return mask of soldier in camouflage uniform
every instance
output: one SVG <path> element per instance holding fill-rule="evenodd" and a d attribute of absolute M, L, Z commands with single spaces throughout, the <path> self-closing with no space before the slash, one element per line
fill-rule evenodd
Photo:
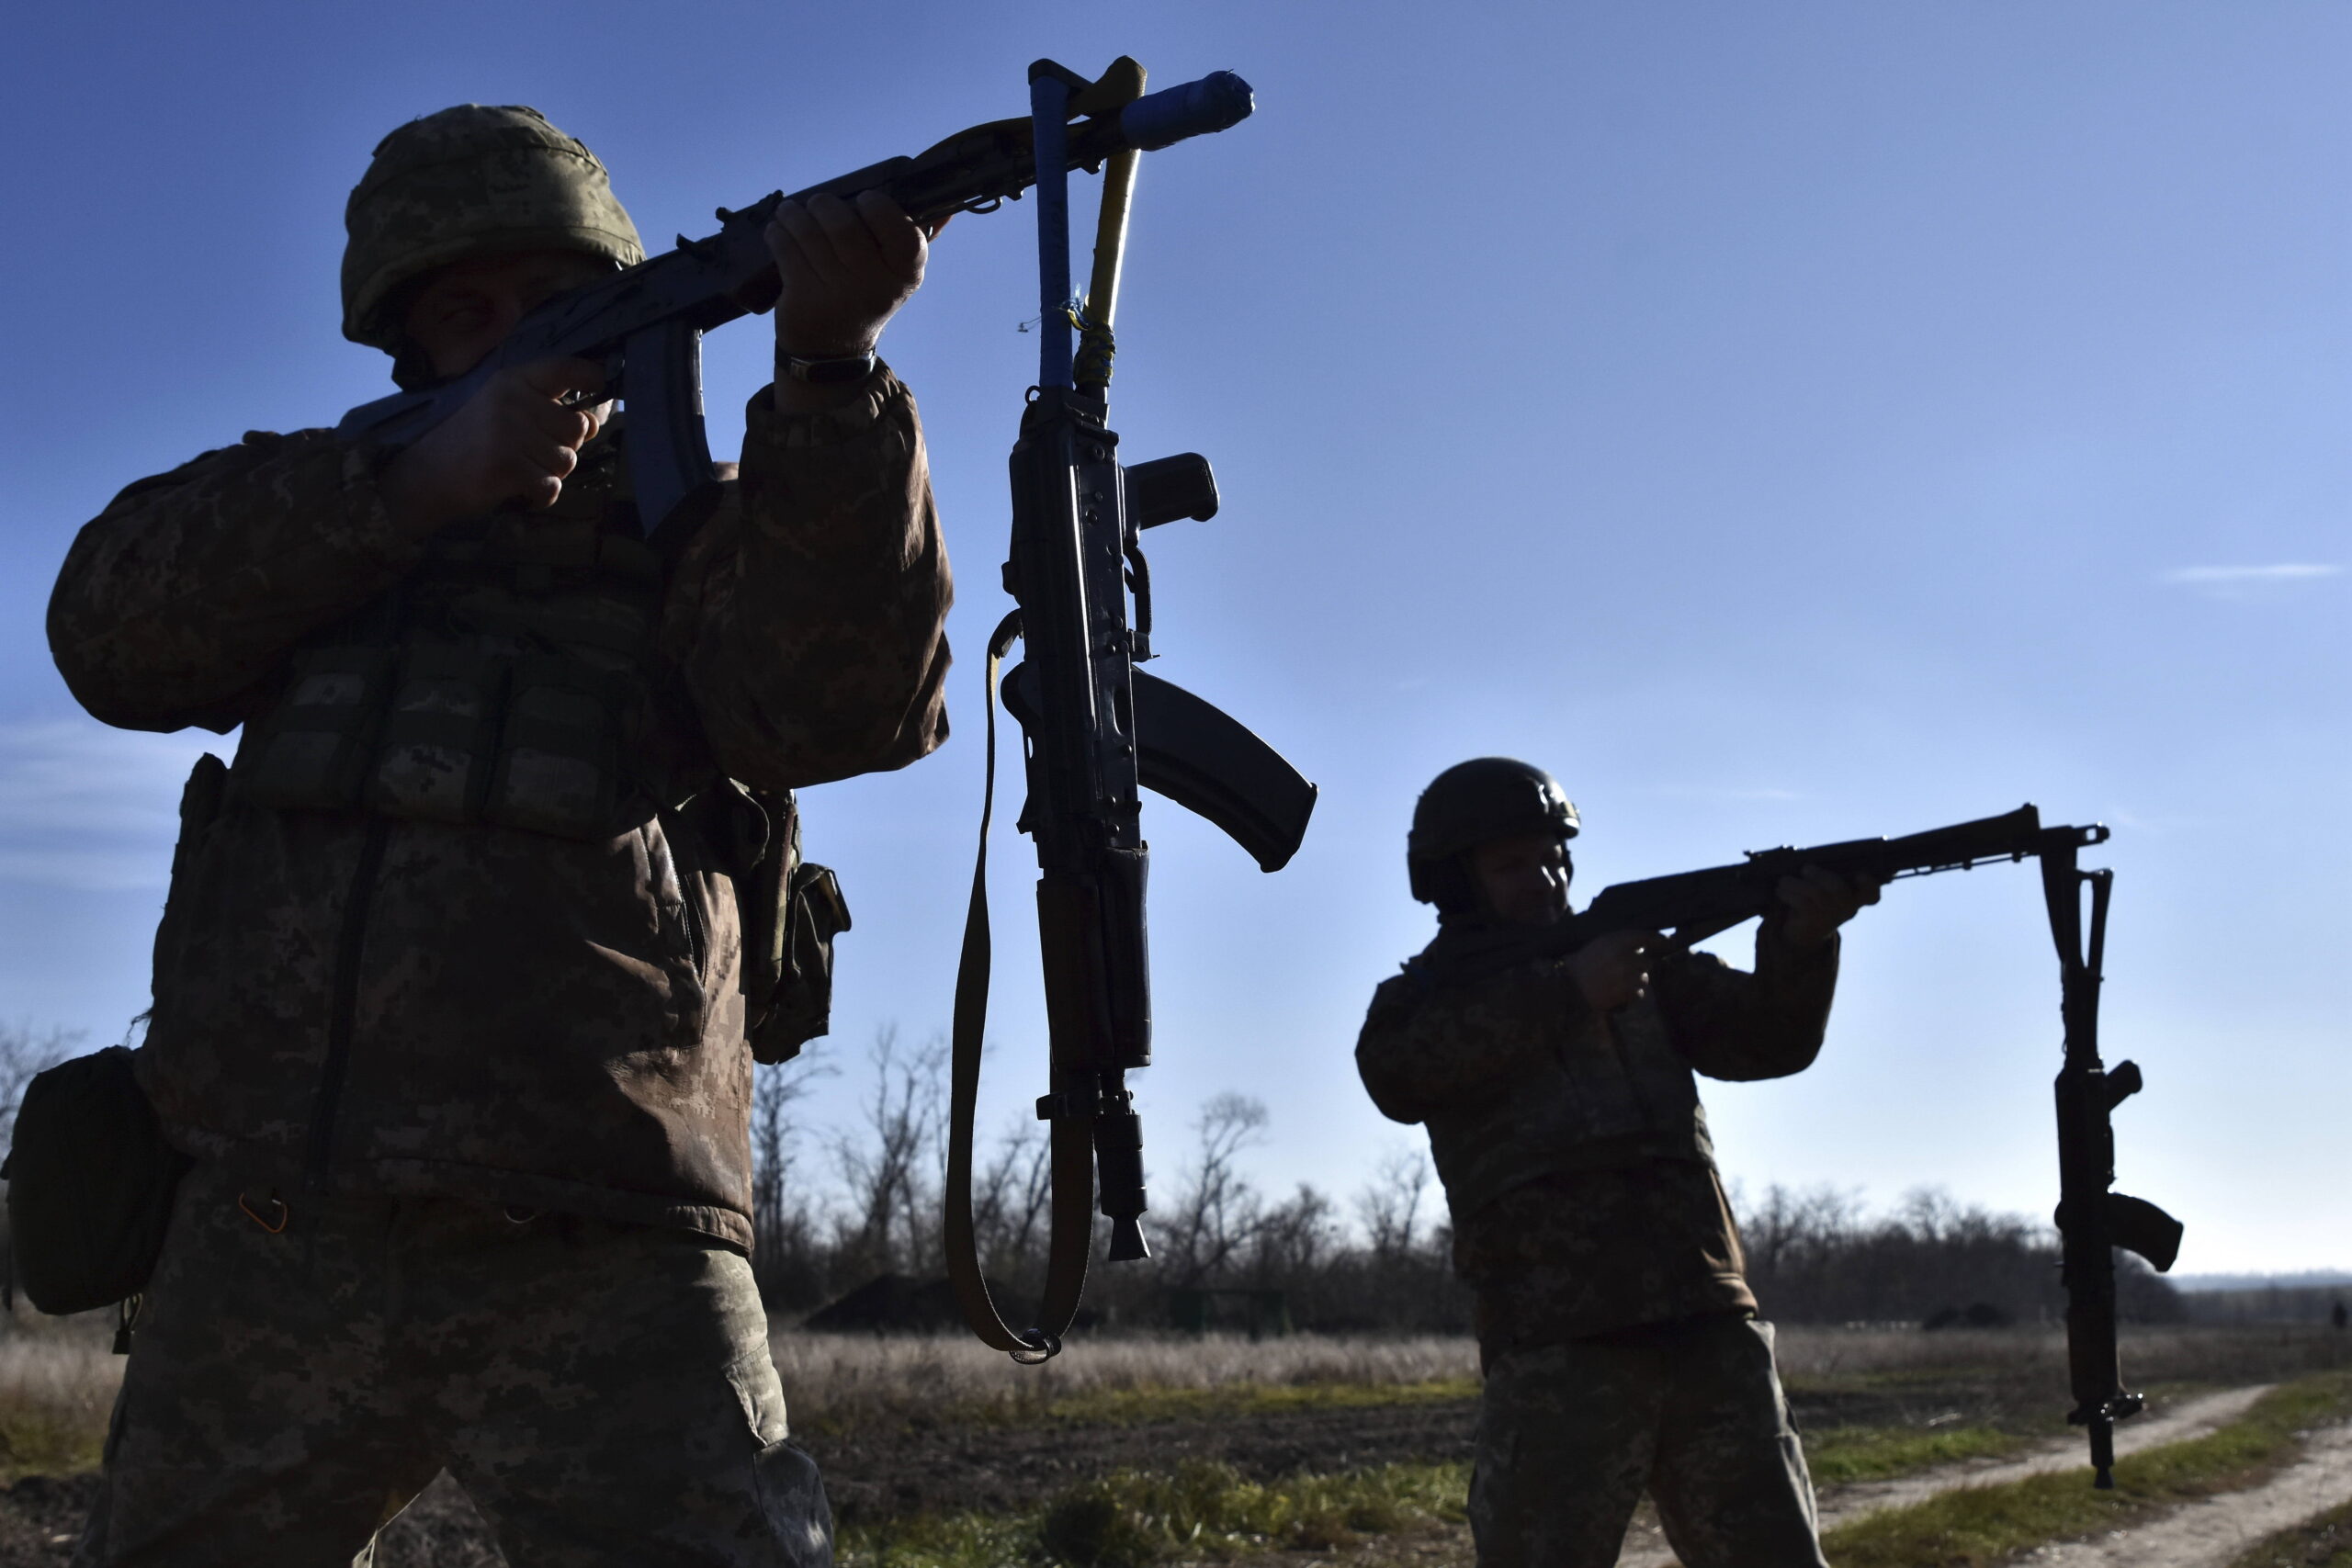
<path fill-rule="evenodd" d="M 1878 892 L 1814 867 L 1781 885 L 1781 909 L 1761 922 L 1752 975 L 1639 932 L 1600 937 L 1562 958 L 1532 960 L 1498 971 L 1465 961 L 1508 929 L 1565 919 L 1577 813 L 1551 775 L 1521 761 L 1481 758 L 1442 773 L 1418 803 L 1408 852 L 1415 897 L 1439 908 L 1440 936 L 1376 992 L 1356 1051 L 1362 1078 L 1384 1114 L 1427 1126 L 1453 1221 L 1456 1269 L 1474 1286 L 1485 1379 L 1469 1512 L 1483 1568 L 1611 1568 L 1645 1488 L 1688 1568 L 1823 1568 L 1809 1478 L 1774 1367 L 1770 1325 L 1758 1319 L 1692 1075 L 1753 1080 L 1802 1071 L 1820 1049 L 1837 975 L 1838 927 Z"/>
<path fill-rule="evenodd" d="M 752 397 L 739 475 L 684 537 L 640 538 L 621 417 L 605 418 L 599 367 L 559 359 L 508 369 L 431 434 L 396 455 L 319 431 L 260 434 L 124 491 L 77 538 L 54 592 L 48 628 L 60 670 L 94 716 L 135 729 L 244 728 L 232 767 L 207 759 L 189 783 L 139 1075 L 175 1145 L 195 1157 L 135 1339 L 79 1564 L 322 1564 L 368 1560 L 374 1533 L 445 1465 L 465 1484 L 517 1566 L 829 1562 L 831 1523 L 813 1466 L 791 1442 L 750 1265 L 751 951 L 752 868 L 786 851 L 791 788 L 910 763 L 942 741 L 949 578 L 913 401 L 871 352 L 884 323 L 920 283 L 928 239 L 885 197 L 785 206 L 767 236 L 782 274 L 776 383 Z M 590 152 L 528 108 L 462 106 L 387 137 L 348 206 L 345 334 L 394 354 L 396 380 L 413 388 L 463 373 L 541 300 L 640 259 L 639 237 Z"/>

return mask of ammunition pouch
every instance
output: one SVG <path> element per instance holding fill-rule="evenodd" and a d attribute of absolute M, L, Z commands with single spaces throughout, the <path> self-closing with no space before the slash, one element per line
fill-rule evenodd
<path fill-rule="evenodd" d="M 505 661 L 472 646 L 419 643 L 402 649 L 397 676 L 376 740 L 373 766 L 365 781 L 364 800 L 369 809 L 390 816 L 457 824 L 481 820 L 496 747 L 507 674 Z"/>
<path fill-rule="evenodd" d="M 797 804 L 790 793 L 743 792 L 730 782 L 727 788 L 746 804 L 755 804 L 765 818 L 765 840 L 742 857 L 749 863 L 737 879 L 743 938 L 742 987 L 746 999 L 747 1031 L 755 1060 L 769 1066 L 794 1059 L 807 1042 L 829 1032 L 835 936 L 851 928 L 851 916 L 832 870 L 801 860 Z"/>
<path fill-rule="evenodd" d="M 625 797 L 620 741 L 629 706 L 640 699 L 642 677 L 557 654 L 506 654 L 476 642 L 414 642 L 401 648 L 334 647 L 302 651 L 287 697 L 249 727 L 234 771 L 244 801 L 278 810 L 367 810 L 395 818 L 458 825 L 488 824 L 578 840 L 599 840 L 619 831 Z"/>
<path fill-rule="evenodd" d="M 284 697 L 262 720 L 249 726 L 238 750 L 235 772 L 243 796 L 255 805 L 277 809 L 341 809 L 356 806 L 375 751 L 375 733 L 389 694 L 394 660 L 390 648 L 332 646 L 301 649 L 293 656 L 291 682 Z"/>
<path fill-rule="evenodd" d="M 165 1142 L 158 1119 L 135 1077 L 132 1051 L 117 1045 L 57 1066 L 33 1077 L 17 1111 L 11 1151 L 0 1172 L 6 1180 L 13 1280 L 40 1311 L 59 1315 L 108 1306 L 141 1292 L 151 1277 L 164 1243 L 178 1183 L 193 1161 Z"/>
<path fill-rule="evenodd" d="M 619 710 L 634 685 L 627 674 L 550 656 L 527 656 L 516 661 L 498 750 L 486 820 L 493 824 L 574 839 L 598 839 L 612 833 L 620 800 Z"/>

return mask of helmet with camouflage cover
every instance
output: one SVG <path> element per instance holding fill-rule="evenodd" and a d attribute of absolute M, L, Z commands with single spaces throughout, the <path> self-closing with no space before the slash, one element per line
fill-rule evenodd
<path fill-rule="evenodd" d="M 414 119 L 384 138 L 346 206 L 347 243 L 342 266 L 343 333 L 348 339 L 398 354 L 401 347 L 398 309 L 404 286 L 454 261 L 478 255 L 548 249 L 582 251 L 625 268 L 643 259 L 643 246 L 632 220 L 611 193 L 606 169 L 583 144 L 557 130 L 534 107 L 469 104 Z"/>
<path fill-rule="evenodd" d="M 1579 832 L 1578 814 L 1554 775 L 1532 764 L 1509 758 L 1490 757 L 1471 760 L 1445 770 L 1425 789 L 1417 803 L 1408 837 L 1408 862 L 1413 897 L 1421 902 L 1447 903 L 1440 869 L 1465 852 L 1496 839 L 1546 832 L 1569 840 Z"/>

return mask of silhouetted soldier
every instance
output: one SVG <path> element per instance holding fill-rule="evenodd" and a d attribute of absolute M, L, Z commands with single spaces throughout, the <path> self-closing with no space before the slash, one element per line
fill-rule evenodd
<path fill-rule="evenodd" d="M 1760 924 L 1753 975 L 1640 932 L 1603 935 L 1559 958 L 1451 971 L 1456 953 L 1491 947 L 1498 928 L 1547 926 L 1566 918 L 1577 813 L 1551 775 L 1524 762 L 1489 757 L 1450 768 L 1419 798 L 1408 846 L 1413 894 L 1439 909 L 1438 938 L 1375 994 L 1356 1053 L 1363 1082 L 1385 1115 L 1426 1123 L 1454 1223 L 1456 1268 L 1475 1288 L 1485 1383 L 1470 1515 L 1484 1568 L 1611 1568 L 1642 1491 L 1652 1493 L 1672 1545 L 1688 1568 L 1822 1568 L 1810 1480 L 1775 1371 L 1770 1326 L 1758 1319 L 1692 1075 L 1754 1080 L 1801 1071 L 1819 1051 L 1836 982 L 1839 926 L 1878 893 L 1815 867 L 1781 884 L 1781 908 Z"/>
<path fill-rule="evenodd" d="M 416 444 L 392 453 L 319 430 L 261 434 L 126 489 L 76 539 L 51 604 L 51 646 L 74 694 L 101 720 L 137 729 L 244 728 L 233 768 L 198 767 L 157 951 L 153 1022 L 137 1070 L 174 1144 L 194 1157 L 136 1336 L 81 1565 L 344 1562 L 446 1464 L 462 1482 L 518 1564 L 829 1562 L 830 1522 L 812 1464 L 792 1444 L 752 1271 L 746 967 L 747 869 L 792 830 L 748 796 L 911 762 L 942 739 L 948 576 L 913 402 L 872 350 L 922 275 L 927 238 L 884 196 L 782 207 L 767 236 L 782 276 L 775 384 L 752 398 L 740 474 L 688 537 L 644 540 L 600 366 L 552 359 L 506 369 Z M 387 136 L 347 206 L 344 333 L 392 355 L 403 387 L 433 386 L 477 366 L 535 305 L 641 259 L 639 238 L 591 152 L 529 108 L 461 106 Z"/>

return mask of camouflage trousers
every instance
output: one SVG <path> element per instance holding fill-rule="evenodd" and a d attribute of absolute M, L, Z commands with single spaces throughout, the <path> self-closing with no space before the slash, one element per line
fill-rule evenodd
<path fill-rule="evenodd" d="M 1810 1478 L 1774 1365 L 1770 1325 L 1725 1314 L 1668 1326 L 1641 1337 L 1577 1340 L 1506 1353 L 1488 1367 L 1480 1412 L 1469 1508 L 1480 1568 L 1613 1568 L 1632 1515 L 1645 1489 L 1654 1497 L 1668 1540 L 1686 1568 L 1824 1568 Z"/>
<path fill-rule="evenodd" d="M 446 1466 L 472 1496 L 513 1568 L 806 1568 L 831 1563 L 831 1516 L 813 1462 L 787 1439 L 785 1403 L 766 1343 L 766 1321 L 745 1259 L 697 1235 L 445 1200 L 278 1198 L 206 1165 L 183 1182 L 161 1263 L 144 1301 L 107 1444 L 101 1493 L 74 1560 L 77 1568 L 365 1567 L 377 1532 Z"/>

